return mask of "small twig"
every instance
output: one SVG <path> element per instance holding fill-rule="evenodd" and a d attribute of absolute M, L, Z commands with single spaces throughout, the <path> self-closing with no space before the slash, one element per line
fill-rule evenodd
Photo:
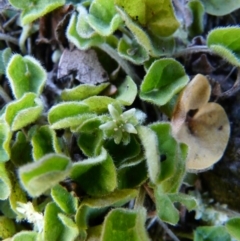
<path fill-rule="evenodd" d="M 0 95 L 5 102 L 8 103 L 12 101 L 12 100 L 5 91 L 0 84 Z"/>
<path fill-rule="evenodd" d="M 6 22 L 3 24 L 3 28 L 5 29 L 10 25 L 19 17 L 19 13 L 16 14 Z"/>
<path fill-rule="evenodd" d="M 171 231 L 165 223 L 158 218 L 157 219 L 157 220 L 160 225 L 171 238 L 173 241 L 180 241 L 176 235 Z"/>
<path fill-rule="evenodd" d="M 151 220 L 147 226 L 147 230 L 149 230 L 157 220 L 158 217 L 156 216 L 154 216 Z"/>
<path fill-rule="evenodd" d="M 5 42 L 10 42 L 16 45 L 18 45 L 18 39 L 3 33 L 0 33 L 0 40 L 7 41 Z"/>
<path fill-rule="evenodd" d="M 147 184 L 145 183 L 143 186 L 146 192 L 155 204 L 156 201 L 153 193 L 153 190 L 149 188 Z"/>
<path fill-rule="evenodd" d="M 141 186 L 139 192 L 139 193 L 135 201 L 134 208 L 134 209 L 138 209 L 143 207 L 144 199 L 145 199 L 145 195 L 146 191 L 145 193 L 145 188 L 142 187 L 144 186 Z"/>

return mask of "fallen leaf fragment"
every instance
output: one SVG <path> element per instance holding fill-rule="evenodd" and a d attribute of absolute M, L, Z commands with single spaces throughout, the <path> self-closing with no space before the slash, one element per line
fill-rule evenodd
<path fill-rule="evenodd" d="M 189 151 L 186 164 L 188 170 L 193 172 L 206 170 L 216 163 L 222 156 L 227 145 L 230 133 L 230 126 L 229 121 L 224 109 L 218 103 L 208 103 L 210 96 L 211 88 L 205 76 L 198 74 L 194 78 L 181 93 L 172 116 L 172 124 L 173 136 L 179 141 L 187 144 L 189 148 Z"/>

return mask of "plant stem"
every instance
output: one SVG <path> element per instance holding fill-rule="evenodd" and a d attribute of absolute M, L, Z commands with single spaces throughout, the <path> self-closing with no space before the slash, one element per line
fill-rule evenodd
<path fill-rule="evenodd" d="M 18 39 L 10 36 L 6 34 L 2 33 L 0 33 L 0 40 L 7 41 L 5 42 L 10 42 L 16 45 L 18 45 Z"/>
<path fill-rule="evenodd" d="M 146 193 L 144 188 L 143 187 L 142 185 L 139 190 L 139 193 L 136 199 L 134 207 L 135 210 L 143 207 L 143 205 L 145 197 L 145 193 Z"/>
<path fill-rule="evenodd" d="M 5 102 L 8 103 L 12 101 L 12 100 L 5 91 L 2 87 L 1 85 L 0 88 L 0 95 Z"/>
<path fill-rule="evenodd" d="M 183 56 L 192 54 L 201 52 L 202 53 L 206 53 L 213 54 L 213 52 L 205 45 L 197 45 L 195 46 L 186 48 L 186 49 L 180 51 L 175 53 L 172 55 L 171 56 L 176 58 L 181 57 Z"/>

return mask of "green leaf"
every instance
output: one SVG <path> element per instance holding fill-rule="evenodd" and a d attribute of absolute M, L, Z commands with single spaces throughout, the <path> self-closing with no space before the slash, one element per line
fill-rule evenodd
<path fill-rule="evenodd" d="M 32 153 L 33 157 L 35 161 L 43 157 L 44 155 L 52 153 L 61 153 L 61 146 L 59 141 L 54 130 L 53 130 L 47 125 L 39 127 L 34 131 L 34 132 L 32 136 L 31 142 L 33 150 Z"/>
<path fill-rule="evenodd" d="M 74 88 L 70 89 L 64 89 L 61 94 L 61 98 L 65 101 L 79 101 L 87 98 L 93 96 L 97 95 L 100 93 L 109 86 L 109 83 L 102 83 L 102 84 L 95 86 L 97 85 L 86 84 L 82 84 Z"/>
<path fill-rule="evenodd" d="M 150 66 L 146 75 L 145 76 L 140 88 L 140 98 L 145 101 L 155 104 L 159 106 L 165 105 L 167 102 L 171 100 L 173 96 L 181 90 L 187 84 L 189 79 L 185 72 L 183 67 L 180 63 L 173 59 L 169 58 L 157 60 Z"/>
<path fill-rule="evenodd" d="M 28 163 L 32 161 L 32 147 L 27 137 L 22 131 L 18 131 L 16 135 L 16 139 L 11 148 L 11 162 L 17 167 Z"/>
<path fill-rule="evenodd" d="M 104 196 L 104 198 L 100 197 L 101 198 L 85 198 L 83 199 L 75 217 L 76 221 L 77 224 L 79 228 L 85 230 L 90 226 L 91 220 L 95 219 L 99 216 L 104 212 L 110 207 L 121 207 L 132 199 L 136 197 L 138 193 L 137 190 L 133 189 L 124 189 L 122 190 L 117 190 L 113 192 L 108 195 Z"/>
<path fill-rule="evenodd" d="M 8 104 L 6 108 L 5 117 L 6 122 L 8 123 L 12 131 L 15 131 L 20 129 L 36 121 L 42 112 L 43 108 L 43 104 L 39 98 L 38 99 L 35 93 L 27 93 L 23 95 L 21 99 L 12 102 Z"/>
<path fill-rule="evenodd" d="M 122 20 L 118 13 L 116 11 L 114 5 L 114 0 L 94 0 L 91 4 L 89 11 L 89 14 L 87 20 L 90 26 L 98 33 L 103 36 L 107 36 L 111 35 L 114 31 L 118 29 L 122 22 Z"/>
<path fill-rule="evenodd" d="M 171 200 L 168 195 L 163 193 L 160 186 L 157 186 L 154 191 L 154 195 L 156 200 L 156 205 L 158 217 L 163 221 L 168 223 L 172 225 L 176 225 L 178 223 L 179 219 L 179 213 L 177 209 L 174 206 Z"/>
<path fill-rule="evenodd" d="M 143 208 L 134 211 L 134 210 L 121 209 L 119 208 L 120 209 L 115 209 L 109 212 L 104 221 L 102 234 L 101 239 L 101 241 L 110 241 L 108 240 L 117 241 L 122 240 L 141 241 L 145 241 L 149 240 L 148 236 L 145 229 L 146 214 L 146 210 Z"/>
<path fill-rule="evenodd" d="M 18 54 L 14 54 L 9 61 L 7 67 L 6 73 L 9 80 L 12 91 L 14 95 L 17 99 L 21 98 L 24 94 L 28 92 L 32 92 L 39 96 L 41 93 L 45 84 L 47 76 L 46 72 L 40 64 L 36 59 L 30 56 L 26 56 L 22 57 L 22 56 Z"/>
<path fill-rule="evenodd" d="M 194 232 L 194 241 L 216 241 L 214 240 L 223 241 L 231 241 L 231 237 L 230 236 L 227 232 L 225 228 L 226 227 L 220 226 L 204 227 L 204 226 L 202 227 L 198 227 Z"/>
<path fill-rule="evenodd" d="M 154 131 L 153 132 L 150 128 L 143 126 L 139 126 L 137 129 L 139 137 L 142 143 L 145 153 L 145 155 L 147 163 L 149 177 L 152 182 L 155 183 L 157 182 L 159 177 L 160 171 L 160 159 L 158 147 L 158 142 L 157 137 Z"/>
<path fill-rule="evenodd" d="M 16 233 L 16 229 L 15 224 L 13 220 L 3 216 L 0 216 L 0 238 L 2 239 L 6 239 L 11 237 Z"/>
<path fill-rule="evenodd" d="M 8 172 L 6 168 L 5 163 L 0 163 L 0 200 L 4 200 L 8 198 L 11 192 L 12 187 L 11 186 L 11 182 Z"/>
<path fill-rule="evenodd" d="M 66 178 L 69 173 L 71 166 L 71 161 L 65 156 L 58 154 L 48 154 L 36 162 L 23 166 L 19 168 L 19 176 L 22 184 L 24 188 L 28 191 L 29 195 L 35 197 L 40 195 L 49 189 L 54 186 L 60 181 Z"/>
<path fill-rule="evenodd" d="M 125 0 L 115 0 L 115 3 L 124 9 L 129 16 L 143 27 L 147 29 L 157 36 L 167 37 L 173 34 L 177 30 L 180 25 L 175 16 L 174 11 L 171 0 L 163 0 L 160 5 L 157 0 L 140 0 L 133 2 Z"/>
<path fill-rule="evenodd" d="M 52 188 L 51 191 L 51 195 L 56 204 L 60 207 L 62 211 L 68 214 L 75 214 L 75 213 L 77 209 L 78 201 L 76 197 L 75 197 L 70 193 L 63 187 L 60 185 L 58 184 Z"/>
<path fill-rule="evenodd" d="M 196 208 L 198 204 L 195 198 L 192 196 L 186 194 L 180 193 L 172 193 L 168 194 L 168 196 L 173 203 L 176 202 L 182 203 L 189 211 L 191 211 L 195 209 L 196 209 Z"/>
<path fill-rule="evenodd" d="M 199 35 L 203 32 L 204 28 L 204 16 L 205 10 L 204 12 L 204 7 L 200 0 L 190 0 L 187 5 L 190 10 L 192 14 L 193 20 L 191 24 L 188 29 L 190 36 L 193 37 Z"/>
<path fill-rule="evenodd" d="M 0 162 L 5 162 L 9 160 L 11 151 L 10 148 L 10 141 L 11 143 L 12 134 L 9 127 L 5 121 L 1 118 L 0 119 Z"/>
<path fill-rule="evenodd" d="M 70 102 L 64 102 L 54 106 L 49 110 L 48 115 L 48 120 L 51 125 L 51 128 L 55 129 L 59 129 L 66 128 L 79 125 L 84 121 L 89 118 L 90 118 L 96 115 L 90 113 L 89 107 L 85 103 L 81 102 L 72 101 Z"/>
<path fill-rule="evenodd" d="M 214 29 L 208 34 L 207 39 L 207 45 L 211 50 L 225 59 L 230 63 L 239 67 L 240 65 L 240 47 L 238 43 L 240 40 L 240 27 L 222 27 Z"/>
<path fill-rule="evenodd" d="M 200 0 L 202 1 L 206 12 L 209 14 L 217 16 L 222 16 L 230 13 L 240 8 L 240 1 L 238 0 L 228 0 L 227 2 L 224 0 Z"/>
<path fill-rule="evenodd" d="M 98 130 L 94 130 L 96 131 L 85 133 L 80 133 L 80 134 L 77 140 L 77 143 L 79 147 L 86 156 L 91 157 L 96 156 L 100 153 L 103 142 L 103 136 L 102 131 Z"/>
<path fill-rule="evenodd" d="M 19 0 L 21 1 L 13 0 L 9 0 L 9 1 L 14 7 L 19 8 L 22 10 L 21 15 L 21 21 L 24 25 L 32 22 L 42 16 L 46 14 L 63 5 L 64 5 L 65 1 L 66 0 L 33 0 L 35 1 L 29 0 Z"/>
<path fill-rule="evenodd" d="M 15 235 L 14 236 L 12 239 L 12 241 L 37 241 L 37 239 L 38 233 L 33 231 L 22 231 L 20 232 Z"/>
<path fill-rule="evenodd" d="M 225 226 L 229 234 L 235 239 L 239 241 L 240 239 L 240 228 L 239 230 L 240 224 L 240 218 L 238 217 L 237 217 L 229 219 L 226 223 Z"/>
<path fill-rule="evenodd" d="M 12 52 L 10 48 L 5 48 L 5 49 L 0 51 L 0 75 L 3 74 L 5 74 L 5 72 L 9 59 L 11 58 Z"/>
<path fill-rule="evenodd" d="M 147 51 L 140 45 L 134 40 L 132 40 L 128 37 L 125 35 L 119 40 L 118 45 L 118 52 L 121 57 L 133 63 L 133 64 L 140 65 L 142 64 L 149 59 L 149 57 Z"/>
<path fill-rule="evenodd" d="M 97 46 L 103 43 L 104 42 L 104 38 L 102 36 L 96 35 L 93 36 L 89 38 L 85 38 L 81 37 L 78 33 L 77 18 L 77 14 L 75 13 L 73 13 L 71 17 L 70 21 L 68 25 L 66 35 L 68 40 L 71 42 L 80 49 L 83 50 L 89 49 L 90 47 Z"/>
<path fill-rule="evenodd" d="M 115 99 L 121 102 L 123 105 L 128 106 L 132 105 L 137 95 L 137 86 L 133 80 L 128 76 L 127 76 L 123 82 L 118 87 L 116 96 L 115 94 Z"/>
<path fill-rule="evenodd" d="M 112 159 L 103 147 L 101 153 L 99 156 L 87 159 L 73 164 L 72 170 L 70 175 L 72 179 L 76 181 L 78 184 L 87 194 L 95 196 L 105 195 L 113 191 L 117 187 L 116 172 Z"/>
<path fill-rule="evenodd" d="M 145 182 L 147 180 L 148 176 L 146 165 L 146 162 L 142 160 L 143 161 L 138 162 L 133 165 L 126 166 L 120 167 L 117 171 L 118 188 L 120 189 L 129 188 L 135 188 L 139 186 Z"/>
<path fill-rule="evenodd" d="M 119 106 L 119 102 L 116 100 L 112 98 L 105 96 L 93 96 L 88 98 L 81 102 L 88 105 L 90 111 L 93 112 L 98 113 L 96 114 L 101 114 L 108 111 L 108 105 L 111 104 L 118 104 Z"/>

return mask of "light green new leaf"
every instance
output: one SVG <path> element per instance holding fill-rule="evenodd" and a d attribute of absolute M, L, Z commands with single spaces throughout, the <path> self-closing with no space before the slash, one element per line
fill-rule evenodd
<path fill-rule="evenodd" d="M 104 198 L 100 197 L 101 198 L 85 198 L 83 199 L 75 217 L 76 221 L 77 224 L 79 228 L 85 230 L 89 227 L 89 223 L 92 219 L 96 219 L 98 215 L 100 215 L 108 209 L 106 208 L 113 207 L 121 207 L 132 199 L 136 197 L 138 193 L 137 190 L 133 189 L 125 189 L 121 190 L 117 190 L 113 192 L 108 195 L 104 196 Z"/>
<path fill-rule="evenodd" d="M 49 189 L 54 186 L 59 182 L 66 178 L 69 173 L 71 166 L 71 162 L 68 157 L 58 154 L 48 154 L 36 162 L 23 166 L 19 168 L 19 174 L 20 180 L 23 186 L 31 196 L 35 197 L 40 195 Z"/>
<path fill-rule="evenodd" d="M 174 207 L 173 203 L 167 194 L 163 193 L 160 186 L 157 186 L 154 191 L 154 195 L 156 200 L 156 204 L 157 212 L 158 215 L 161 220 L 168 223 L 172 225 L 176 225 L 178 223 L 179 219 L 179 214 L 178 210 Z"/>
<path fill-rule="evenodd" d="M 141 126 L 137 127 L 138 134 L 143 146 L 145 153 L 149 177 L 152 182 L 155 183 L 157 182 L 160 174 L 160 156 L 158 148 L 158 140 L 156 135 L 154 131 L 153 131 L 149 128 L 144 126 Z"/>
<path fill-rule="evenodd" d="M 81 102 L 72 101 L 70 102 L 64 102 L 54 106 L 49 110 L 48 115 L 48 120 L 51 125 L 51 128 L 55 129 L 59 129 L 66 128 L 79 125 L 88 118 L 96 116 L 94 114 L 90 113 L 89 107 L 85 103 Z"/>
<path fill-rule="evenodd" d="M 173 203 L 176 202 L 182 203 L 186 208 L 190 211 L 194 210 L 197 206 L 198 205 L 196 199 L 192 196 L 186 194 L 180 193 L 169 193 L 168 196 Z"/>
<path fill-rule="evenodd" d="M 226 0 L 201 0 L 204 6 L 206 12 L 209 14 L 216 16 L 221 16 L 226 15 L 240 8 L 240 0 L 228 0 L 226 3 Z"/>
<path fill-rule="evenodd" d="M 98 113 L 96 114 L 101 114 L 105 112 L 108 112 L 108 105 L 111 104 L 115 104 L 120 105 L 120 102 L 112 98 L 105 96 L 92 96 L 82 101 L 82 103 L 84 103 L 88 105 L 90 111 L 93 112 Z"/>
<path fill-rule="evenodd" d="M 38 127 L 34 132 L 32 136 L 31 142 L 32 146 L 32 154 L 35 161 L 43 157 L 44 155 L 52 153 L 61 153 L 61 146 L 59 141 L 54 130 L 51 129 L 49 125 L 45 125 L 45 126 Z"/>
<path fill-rule="evenodd" d="M 69 41 L 73 43 L 75 45 L 80 49 L 82 50 L 86 50 L 90 48 L 90 47 L 97 46 L 103 43 L 104 42 L 104 38 L 103 37 L 99 35 L 95 35 L 89 38 L 85 38 L 81 37 L 78 33 L 77 27 L 77 17 L 76 13 L 73 13 L 71 17 L 70 21 L 68 25 L 66 35 Z"/>
<path fill-rule="evenodd" d="M 12 134 L 8 125 L 3 118 L 0 118 L 0 162 L 5 162 L 9 160 L 11 151 L 10 148 L 10 144 L 12 136 Z"/>
<path fill-rule="evenodd" d="M 229 234 L 235 239 L 239 241 L 240 239 L 240 228 L 239 230 L 240 224 L 240 218 L 238 217 L 234 217 L 236 218 L 232 218 L 227 221 L 225 226 Z"/>
<path fill-rule="evenodd" d="M 222 27 L 214 29 L 208 34 L 207 39 L 207 44 L 210 49 L 214 52 L 219 55 L 230 63 L 234 65 L 239 67 L 240 65 L 240 45 L 238 44 L 240 40 L 240 27 Z"/>
<path fill-rule="evenodd" d="M 151 240 L 148 237 L 145 227 L 146 215 L 146 210 L 143 208 L 136 210 L 130 210 L 119 208 L 120 209 L 115 209 L 109 212 L 104 221 L 102 234 L 101 237 L 101 241 L 117 240 L 145 241 Z"/>
<path fill-rule="evenodd" d="M 132 105 L 136 97 L 137 93 L 137 86 L 133 80 L 132 81 L 131 77 L 127 76 L 123 82 L 118 87 L 116 96 L 115 94 L 115 99 L 121 102 L 123 105 L 128 106 Z"/>
<path fill-rule="evenodd" d="M 190 10 L 192 14 L 193 20 L 191 24 L 188 29 L 189 31 L 190 36 L 193 37 L 199 35 L 203 32 L 204 28 L 204 7 L 200 0 L 190 0 L 187 5 Z"/>
<path fill-rule="evenodd" d="M 61 94 L 61 96 L 62 100 L 67 101 L 79 101 L 87 98 L 93 96 L 97 95 L 100 93 L 109 86 L 109 83 L 103 83 L 99 85 L 82 84 L 74 88 L 70 89 L 64 89 Z"/>
<path fill-rule="evenodd" d="M 22 56 L 18 54 L 14 54 L 9 61 L 7 66 L 6 73 L 9 80 L 12 91 L 14 95 L 17 99 L 21 98 L 24 94 L 28 92 L 32 92 L 39 96 L 41 93 L 45 84 L 47 76 L 46 72 L 40 64 L 36 59 L 30 56 L 26 56 L 22 57 Z"/>
<path fill-rule="evenodd" d="M 114 5 L 114 0 L 94 0 L 91 4 L 89 11 L 89 15 L 88 16 L 87 21 L 92 28 L 98 33 L 103 36 L 107 36 L 111 35 L 114 31 L 118 29 L 122 22 L 122 20 L 118 13 L 117 13 L 115 8 Z"/>
<path fill-rule="evenodd" d="M 37 97 L 35 93 L 30 92 L 23 95 L 21 99 L 11 102 L 7 105 L 5 113 L 5 119 L 6 121 L 9 125 L 12 131 L 15 131 L 20 129 L 36 121 L 41 114 L 43 110 L 43 105 L 40 99 L 38 98 Z"/>
<path fill-rule="evenodd" d="M 0 238 L 5 240 L 6 239 L 12 237 L 16 232 L 16 228 L 15 224 L 13 220 L 3 216 L 0 216 Z"/>
<path fill-rule="evenodd" d="M 22 10 L 21 15 L 21 20 L 24 25 L 30 23 L 44 15 L 65 4 L 65 0 L 33 0 L 35 1 L 29 0 L 9 0 L 9 1 L 13 6 Z"/>
<path fill-rule="evenodd" d="M 116 174 L 116 170 L 112 159 L 103 147 L 100 155 L 95 157 L 84 160 L 73 164 L 72 170 L 70 175 L 72 179 L 76 181 L 81 188 L 88 194 L 94 196 L 106 195 L 111 192 L 115 189 L 117 185 Z"/>
<path fill-rule="evenodd" d="M 10 194 L 12 188 L 11 185 L 11 181 L 9 175 L 9 174 L 6 168 L 5 163 L 0 163 L 0 200 L 4 200 L 8 198 Z"/>
<path fill-rule="evenodd" d="M 150 67 L 147 72 L 141 85 L 140 90 L 140 98 L 145 101 L 155 104 L 159 106 L 165 105 L 167 102 L 171 100 L 173 96 L 181 90 L 189 81 L 189 77 L 187 76 L 183 67 L 179 62 L 173 59 L 169 58 L 164 59 L 156 60 Z"/>
<path fill-rule="evenodd" d="M 60 207 L 62 211 L 68 214 L 75 214 L 75 213 L 77 209 L 78 201 L 76 197 L 75 197 L 70 193 L 63 187 L 60 185 L 58 184 L 52 188 L 51 191 L 51 195 L 56 204 Z"/>
<path fill-rule="evenodd" d="M 201 226 L 203 227 L 198 227 L 194 232 L 194 241 L 203 241 L 207 240 L 212 241 L 218 240 L 216 241 L 230 241 L 232 240 L 230 236 L 225 228 L 226 227 L 220 226 L 205 226 L 207 227 Z"/>
<path fill-rule="evenodd" d="M 27 138 L 25 134 L 21 131 L 17 132 L 15 141 L 13 144 L 11 148 L 11 158 L 10 156 L 11 161 L 14 165 L 18 167 L 22 165 L 26 164 L 32 161 L 32 146 L 30 142 Z"/>
<path fill-rule="evenodd" d="M 11 241 L 37 241 L 38 233 L 33 231 L 23 231 L 19 232 L 15 235 L 13 237 Z"/>

